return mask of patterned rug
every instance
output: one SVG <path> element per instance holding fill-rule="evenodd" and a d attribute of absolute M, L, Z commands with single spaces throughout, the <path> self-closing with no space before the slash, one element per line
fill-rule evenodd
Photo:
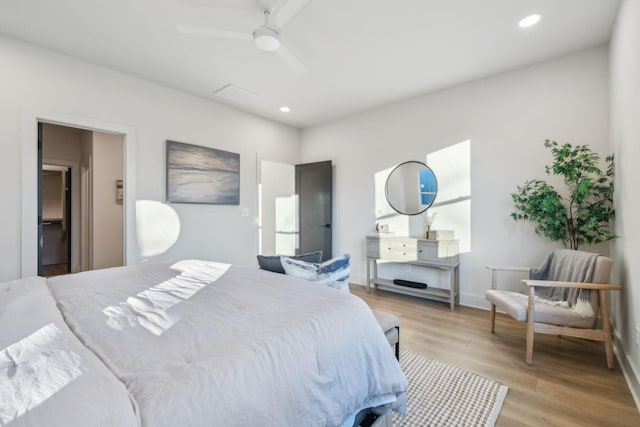
<path fill-rule="evenodd" d="M 393 413 L 394 427 L 458 426 L 494 426 L 509 388 L 496 382 L 461 369 L 411 352 L 401 348 L 400 363 L 409 382 L 407 412 L 405 417 L 396 412 Z"/>

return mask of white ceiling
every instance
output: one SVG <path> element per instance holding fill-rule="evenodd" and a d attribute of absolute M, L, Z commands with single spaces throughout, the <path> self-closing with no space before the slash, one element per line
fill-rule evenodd
<path fill-rule="evenodd" d="M 243 105 L 228 104 L 242 110 L 297 127 L 306 127 L 377 106 L 606 43 L 609 39 L 619 4 L 616 0 L 313 0 L 284 27 L 280 40 L 309 68 L 307 73 L 296 75 L 273 53 L 258 50 L 250 40 L 222 39 L 181 34 L 176 31 L 176 24 L 218 27 L 234 31 L 250 32 L 263 24 L 263 16 L 253 0 L 2 0 L 0 10 L 0 33 L 208 99 L 218 100 L 212 93 L 229 82 L 258 95 Z M 516 25 L 520 18 L 533 12 L 543 14 L 542 23 L 525 31 Z M 279 107 L 285 104 L 292 108 L 289 114 L 280 113 Z"/>

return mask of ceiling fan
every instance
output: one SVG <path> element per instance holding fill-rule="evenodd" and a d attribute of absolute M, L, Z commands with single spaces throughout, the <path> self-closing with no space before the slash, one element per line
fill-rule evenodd
<path fill-rule="evenodd" d="M 257 5 L 265 16 L 265 23 L 253 32 L 238 32 L 215 28 L 180 25 L 176 27 L 179 32 L 185 34 L 233 39 L 253 40 L 255 45 L 260 49 L 266 51 L 272 51 L 296 74 L 301 74 L 307 71 L 306 66 L 288 49 L 280 41 L 280 33 L 282 28 L 312 0 L 287 0 L 281 7 L 276 8 L 283 0 L 256 0 Z"/>

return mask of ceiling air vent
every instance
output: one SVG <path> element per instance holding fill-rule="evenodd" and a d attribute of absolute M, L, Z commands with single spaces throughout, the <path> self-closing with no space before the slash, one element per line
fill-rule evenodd
<path fill-rule="evenodd" d="M 238 87 L 231 84 L 228 84 L 214 92 L 214 95 L 221 98 L 234 103 L 242 104 L 257 96 L 256 94 L 246 90 Z"/>

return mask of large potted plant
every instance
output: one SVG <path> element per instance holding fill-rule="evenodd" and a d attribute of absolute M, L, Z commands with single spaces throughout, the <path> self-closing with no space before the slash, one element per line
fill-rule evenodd
<path fill-rule="evenodd" d="M 536 224 L 535 229 L 536 233 L 547 237 L 553 241 L 561 241 L 564 245 L 577 250 L 580 246 L 589 245 L 610 240 L 616 237 L 611 230 L 611 222 L 615 217 L 615 211 L 613 207 L 614 177 L 614 169 L 613 156 L 607 156 L 605 160 L 605 171 L 600 168 L 600 156 L 585 145 L 573 146 L 567 143 L 560 145 L 556 141 L 546 140 L 544 145 L 551 150 L 554 160 L 552 164 L 545 167 L 546 173 L 562 176 L 567 189 L 563 197 L 553 186 L 542 180 L 529 180 L 522 186 L 517 186 L 517 191 L 511 194 L 516 210 L 510 214 L 514 220 L 530 221 Z"/>

